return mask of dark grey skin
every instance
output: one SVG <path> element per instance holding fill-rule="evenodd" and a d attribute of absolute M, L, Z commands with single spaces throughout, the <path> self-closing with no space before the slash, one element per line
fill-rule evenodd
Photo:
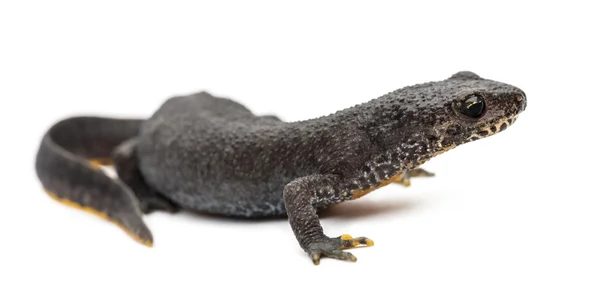
<path fill-rule="evenodd" d="M 168 99 L 148 120 L 126 120 L 80 117 L 63 120 L 52 127 L 42 141 L 36 164 L 38 175 L 46 190 L 60 200 L 67 200 L 106 215 L 147 245 L 152 242 L 152 235 L 141 219 L 142 214 L 157 210 L 187 210 L 243 218 L 287 216 L 299 244 L 317 265 L 323 256 L 355 262 L 353 254 L 341 250 L 359 246 L 369 246 L 374 243 L 366 237 L 352 238 L 346 235 L 331 238 L 324 234 L 317 215 L 320 210 L 345 201 L 356 199 L 372 190 L 392 182 L 407 185 L 410 177 L 432 175 L 418 167 L 428 160 L 459 145 L 492 135 L 506 129 L 526 107 L 525 93 L 514 86 L 482 78 L 471 72 L 460 72 L 445 80 L 405 87 L 364 103 L 320 118 L 295 122 L 284 122 L 273 116 L 256 116 L 240 104 L 228 99 L 215 97 L 205 92 Z M 119 179 L 111 179 L 100 171 L 91 167 L 85 159 L 112 157 Z"/>

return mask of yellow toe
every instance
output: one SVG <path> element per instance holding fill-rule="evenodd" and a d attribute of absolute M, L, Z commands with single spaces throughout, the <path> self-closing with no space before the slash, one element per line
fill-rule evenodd
<path fill-rule="evenodd" d="M 353 237 L 347 234 L 344 234 L 340 236 L 340 239 L 343 240 L 352 240 L 353 238 Z"/>

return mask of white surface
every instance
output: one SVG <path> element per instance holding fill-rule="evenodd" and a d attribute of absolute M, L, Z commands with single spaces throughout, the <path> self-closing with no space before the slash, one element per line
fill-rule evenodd
<path fill-rule="evenodd" d="M 287 5 L 262 2 L 199 4 L 104 1 L 94 5 L 76 1 L 8 1 L 0 3 L 0 86 L 3 169 L 0 173 L 3 190 L 0 204 L 0 294 L 206 294 L 251 291 L 276 294 L 327 291 L 363 294 L 600 294 L 600 195 L 597 184 L 598 154 L 596 141 L 599 104 L 598 10 L 589 2 L 570 1 L 560 4 L 506 1 L 490 4 L 449 1 L 411 5 L 356 5 L 347 3 Z M 410 84 L 443 79 L 460 70 L 471 70 L 485 77 L 512 83 L 526 91 L 529 105 L 516 124 L 500 135 L 460 147 L 424 165 L 438 175 L 433 179 L 414 180 L 410 189 L 392 185 L 351 203 L 342 204 L 321 221 L 328 235 L 366 235 L 377 243 L 373 248 L 353 250 L 359 261 L 353 264 L 326 259 L 316 268 L 298 246 L 286 220 L 248 222 L 158 213 L 144 218 L 155 235 L 155 248 L 140 246 L 113 225 L 88 214 L 63 206 L 45 196 L 33 172 L 33 158 L 42 133 L 57 119 L 78 114 L 147 117 L 169 96 L 205 90 L 237 99 L 257 113 L 275 113 L 289 121 L 327 114 Z"/>

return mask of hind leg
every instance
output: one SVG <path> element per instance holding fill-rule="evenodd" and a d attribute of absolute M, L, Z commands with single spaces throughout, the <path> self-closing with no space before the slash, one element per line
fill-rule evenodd
<path fill-rule="evenodd" d="M 159 193 L 150 188 L 146 183 L 139 169 L 136 154 L 137 139 L 133 138 L 124 142 L 116 148 L 113 154 L 114 166 L 118 176 L 134 193 L 138 199 L 140 204 L 140 208 L 144 214 L 148 214 L 157 211 L 177 212 L 181 209 L 172 202 Z"/>

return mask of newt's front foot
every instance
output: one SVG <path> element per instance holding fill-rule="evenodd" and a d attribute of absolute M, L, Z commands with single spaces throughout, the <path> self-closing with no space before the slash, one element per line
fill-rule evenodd
<path fill-rule="evenodd" d="M 411 185 L 410 179 L 416 177 L 431 177 L 435 176 L 435 174 L 431 172 L 429 172 L 421 168 L 417 168 L 406 173 L 402 174 L 402 176 L 394 182 L 403 186 L 408 187 Z"/>
<path fill-rule="evenodd" d="M 354 262 L 357 260 L 355 256 L 349 252 L 344 252 L 342 250 L 360 247 L 366 247 L 373 246 L 374 242 L 370 238 L 362 237 L 354 238 L 349 235 L 345 234 L 336 238 L 324 238 L 324 239 L 313 243 L 307 247 L 307 251 L 313 262 L 317 266 L 320 262 L 320 258 L 325 257 Z"/>

